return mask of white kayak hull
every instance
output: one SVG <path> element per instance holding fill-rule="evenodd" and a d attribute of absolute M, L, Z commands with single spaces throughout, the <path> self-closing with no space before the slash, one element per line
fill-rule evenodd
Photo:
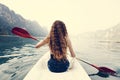
<path fill-rule="evenodd" d="M 77 60 L 75 59 L 73 64 L 71 65 L 73 65 L 72 69 L 68 69 L 68 71 L 60 73 L 56 73 L 49 71 L 48 66 L 47 68 L 47 63 L 50 57 L 50 53 L 49 52 L 47 53 L 43 56 L 42 56 L 38 62 L 34 65 L 32 69 L 31 69 L 23 80 L 91 80 L 87 73 L 86 72 Z M 73 59 L 70 57 L 68 57 L 68 60 L 70 61 Z"/>

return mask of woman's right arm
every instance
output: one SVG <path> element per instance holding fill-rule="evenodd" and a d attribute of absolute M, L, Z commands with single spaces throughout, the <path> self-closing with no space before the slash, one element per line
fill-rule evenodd
<path fill-rule="evenodd" d="M 35 48 L 38 48 L 44 45 L 49 42 L 49 38 L 51 37 L 47 36 L 45 39 L 39 42 L 35 45 Z"/>
<path fill-rule="evenodd" d="M 76 57 L 76 56 L 72 47 L 72 45 L 70 40 L 68 36 L 67 37 L 68 47 L 72 57 Z"/>

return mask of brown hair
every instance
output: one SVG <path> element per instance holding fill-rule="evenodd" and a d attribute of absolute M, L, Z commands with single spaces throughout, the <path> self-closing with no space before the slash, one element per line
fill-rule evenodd
<path fill-rule="evenodd" d="M 53 23 L 50 33 L 50 40 L 49 45 L 50 49 L 54 56 L 54 58 L 56 58 L 58 60 L 62 59 L 66 59 L 67 47 L 67 43 L 66 39 L 67 33 L 66 27 L 64 23 L 61 21 L 57 20 Z"/>

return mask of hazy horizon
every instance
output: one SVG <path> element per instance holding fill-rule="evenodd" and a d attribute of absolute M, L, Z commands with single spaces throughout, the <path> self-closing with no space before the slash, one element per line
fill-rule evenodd
<path fill-rule="evenodd" d="M 24 18 L 37 21 L 41 26 L 45 27 L 49 30 L 52 24 L 55 20 L 62 20 L 66 25 L 69 32 L 73 34 L 77 34 L 85 32 L 93 31 L 97 30 L 101 30 L 109 28 L 114 26 L 120 23 L 120 10 L 119 12 L 120 4 L 119 6 L 120 2 L 119 0 L 84 0 L 62 0 L 58 1 L 54 0 L 36 0 L 32 1 L 28 0 L 1 0 L 0 2 L 8 7 L 12 10 L 24 17 Z"/>

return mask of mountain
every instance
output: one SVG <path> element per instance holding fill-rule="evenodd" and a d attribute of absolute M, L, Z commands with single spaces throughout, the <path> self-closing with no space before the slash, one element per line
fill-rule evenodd
<path fill-rule="evenodd" d="M 27 20 L 20 15 L 15 13 L 13 10 L 11 10 L 6 6 L 0 3 L 0 35 L 14 35 L 11 33 L 11 29 L 14 27 L 18 27 L 26 29 L 28 32 L 34 36 L 42 36 L 40 37 L 46 36 L 47 32 L 48 33 L 46 28 L 41 27 L 36 21 L 33 21 Z"/>
<path fill-rule="evenodd" d="M 95 37 L 98 38 L 109 40 L 111 40 L 120 41 L 120 23 L 112 27 L 105 30 L 96 31 L 95 33 Z"/>
<path fill-rule="evenodd" d="M 118 41 L 119 43 L 120 39 L 120 23 L 110 28 L 103 30 L 98 30 L 94 32 L 90 32 L 82 34 L 83 37 L 92 38 L 100 40 L 106 40 L 110 41 L 108 40 L 114 41 Z M 80 36 L 81 36 L 81 35 L 80 34 Z"/>
<path fill-rule="evenodd" d="M 120 23 L 110 28 L 103 30 L 99 30 L 91 32 L 88 32 L 77 35 L 78 36 L 80 37 L 78 38 L 87 38 L 87 39 L 91 38 L 100 40 L 104 40 L 111 41 L 120 42 Z"/>

